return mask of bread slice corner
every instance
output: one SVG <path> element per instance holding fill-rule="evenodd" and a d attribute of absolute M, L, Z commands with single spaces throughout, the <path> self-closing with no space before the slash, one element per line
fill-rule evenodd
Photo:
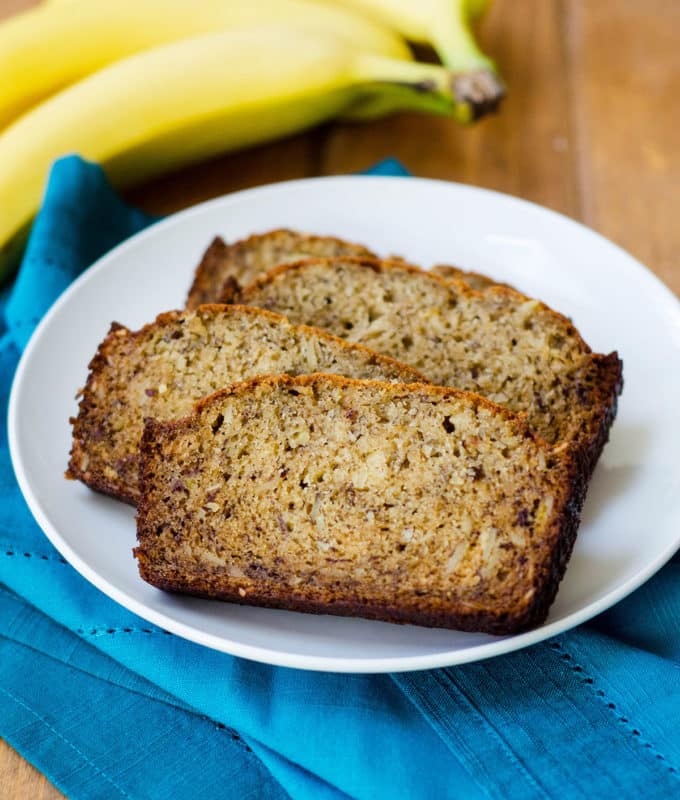
<path fill-rule="evenodd" d="M 348 256 L 372 256 L 371 251 L 365 246 L 329 236 L 320 236 L 287 229 L 279 229 L 260 234 L 255 234 L 229 245 L 220 237 L 216 237 L 209 246 L 196 269 L 193 282 L 188 295 L 186 308 L 192 310 L 202 304 L 231 302 L 234 292 L 251 282 L 274 266 L 306 257 Z"/>

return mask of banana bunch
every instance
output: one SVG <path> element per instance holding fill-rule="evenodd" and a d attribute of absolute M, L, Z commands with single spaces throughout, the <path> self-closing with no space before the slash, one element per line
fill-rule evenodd
<path fill-rule="evenodd" d="M 226 151 L 291 134 L 336 117 L 367 119 L 406 109 L 449 115 L 464 123 L 495 107 L 503 94 L 492 63 L 477 48 L 470 26 L 487 0 L 250 0 L 52 0 L 44 5 L 0 24 L 0 279 L 8 274 L 15 264 L 39 204 L 45 176 L 53 159 L 72 151 L 102 164 L 113 183 L 123 186 Z M 431 43 L 443 59 L 444 66 L 415 62 L 405 39 Z"/>

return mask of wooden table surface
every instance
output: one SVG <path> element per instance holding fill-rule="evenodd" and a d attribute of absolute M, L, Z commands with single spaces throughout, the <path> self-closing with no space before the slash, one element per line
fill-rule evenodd
<path fill-rule="evenodd" d="M 500 114 L 466 130 L 449 120 L 406 114 L 366 125 L 335 124 L 276 143 L 218 159 L 130 190 L 127 199 L 152 211 L 167 213 L 229 191 L 275 181 L 359 170 L 386 156 L 396 156 L 416 175 L 446 179 L 491 188 L 539 203 L 582 221 L 630 251 L 680 295 L 680 225 L 677 220 L 680 203 L 680 80 L 680 2 L 676 0 L 496 0 L 480 36 L 486 49 L 497 61 L 510 91 Z M 46 779 L 0 739 L 0 792 L 3 798 L 51 799 L 62 796 Z M 0 0 L 0 18 L 33 4 L 30 0 Z"/>

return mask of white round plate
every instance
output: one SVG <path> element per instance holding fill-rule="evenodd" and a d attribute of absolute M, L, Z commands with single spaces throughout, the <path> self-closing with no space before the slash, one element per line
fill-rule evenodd
<path fill-rule="evenodd" d="M 141 617 L 204 646 L 272 664 L 327 671 L 376 672 L 422 669 L 473 661 L 525 647 L 585 621 L 630 593 L 664 564 L 680 544 L 680 303 L 653 275 L 622 250 L 586 228 L 555 213 L 512 197 L 465 186 L 421 179 L 358 176 L 309 179 L 248 190 L 205 203 L 164 220 L 119 246 L 83 274 L 58 300 L 37 329 L 23 357 L 13 385 L 9 416 L 10 450 L 21 489 L 35 517 L 56 548 L 89 582 Z M 69 416 L 76 413 L 75 391 L 84 384 L 89 361 L 113 319 L 135 328 L 153 319 L 159 311 L 182 307 L 195 265 L 213 236 L 218 233 L 229 240 L 283 226 L 360 241 L 384 255 L 396 253 L 419 264 L 454 263 L 510 283 L 569 315 L 596 352 L 618 350 L 624 361 L 625 387 L 615 425 L 591 484 L 574 553 L 547 623 L 533 631 L 505 638 L 352 619 L 247 607 L 163 593 L 140 580 L 131 550 L 135 543 L 134 510 L 62 478 L 70 447 Z"/>

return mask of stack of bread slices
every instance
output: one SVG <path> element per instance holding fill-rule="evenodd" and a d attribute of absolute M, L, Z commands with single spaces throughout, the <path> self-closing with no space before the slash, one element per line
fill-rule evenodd
<path fill-rule="evenodd" d="M 282 229 L 231 244 L 215 239 L 196 270 L 185 310 L 166 312 L 137 332 L 114 323 L 92 360 L 76 418 L 67 476 L 137 506 L 138 545 L 135 552 L 142 578 L 159 588 L 241 603 L 503 634 L 539 625 L 547 615 L 572 550 L 588 482 L 609 433 L 622 383 L 622 365 L 616 354 L 594 354 L 569 319 L 508 286 L 443 264 L 427 272 L 398 259 L 380 261 L 366 246 Z"/>

